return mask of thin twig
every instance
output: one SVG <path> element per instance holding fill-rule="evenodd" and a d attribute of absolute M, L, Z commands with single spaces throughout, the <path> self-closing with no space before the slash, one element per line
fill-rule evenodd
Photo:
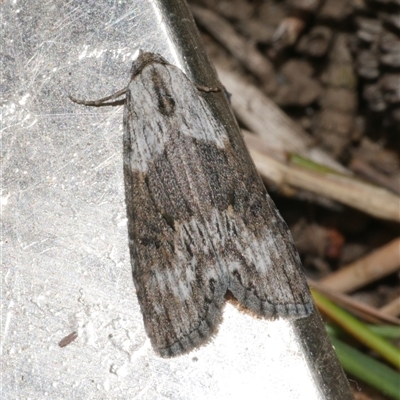
<path fill-rule="evenodd" d="M 250 42 L 237 33 L 233 27 L 228 21 L 212 11 L 195 5 L 191 5 L 191 9 L 196 20 L 199 24 L 205 28 L 221 43 L 228 49 L 235 58 L 241 61 L 244 66 L 258 78 L 262 83 L 266 82 L 270 87 L 275 81 L 275 75 L 273 66 L 269 60 L 256 48 L 254 44 Z M 273 91 L 272 86 L 269 90 Z"/>
<path fill-rule="evenodd" d="M 379 309 L 380 312 L 386 314 L 390 316 L 396 317 L 400 315 L 400 297 L 397 297 L 397 298 L 387 304 Z"/>
<path fill-rule="evenodd" d="M 362 303 L 356 300 L 345 294 L 339 293 L 332 290 L 326 288 L 318 282 L 308 279 L 309 285 L 313 287 L 340 306 L 355 314 L 361 318 L 368 322 L 377 324 L 386 323 L 400 325 L 400 319 L 387 315 L 379 310 L 375 308 Z"/>
<path fill-rule="evenodd" d="M 269 147 L 283 152 L 296 153 L 300 154 L 318 163 L 329 166 L 339 172 L 351 174 L 347 169 L 322 150 L 315 148 L 313 139 L 293 121 L 271 100 L 266 96 L 256 87 L 248 82 L 240 75 L 234 72 L 228 70 L 217 64 L 216 67 L 221 81 L 232 95 L 231 100 L 232 106 L 238 119 L 244 123 L 252 132 L 256 133 L 265 140 Z"/>
<path fill-rule="evenodd" d="M 359 158 L 355 157 L 351 162 L 349 166 L 351 170 L 368 179 L 368 180 L 388 189 L 395 193 L 400 194 L 400 183 L 398 179 L 387 176 L 380 172 L 375 169 L 365 162 Z"/>
<path fill-rule="evenodd" d="M 346 266 L 324 278 L 320 282 L 325 288 L 345 293 L 353 291 L 390 274 L 400 269 L 400 237 L 383 246 L 364 257 Z M 382 204 L 383 208 L 387 208 L 387 204 Z"/>
<path fill-rule="evenodd" d="M 244 137 L 254 162 L 260 174 L 267 179 L 272 181 L 280 187 L 288 186 L 292 188 L 305 190 L 331 199 L 364 212 L 378 218 L 400 222 L 399 207 L 400 201 L 400 197 L 387 190 L 366 183 L 349 176 L 325 172 L 319 172 L 295 166 L 289 165 L 271 156 L 265 151 L 266 143 L 258 137 L 254 135 L 244 134 Z M 282 149 L 271 148 L 275 153 L 279 153 Z"/>

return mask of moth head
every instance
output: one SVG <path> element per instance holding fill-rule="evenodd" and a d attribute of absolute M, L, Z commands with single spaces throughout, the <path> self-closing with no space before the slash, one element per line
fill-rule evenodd
<path fill-rule="evenodd" d="M 160 55 L 155 53 L 148 52 L 144 52 L 141 50 L 139 50 L 139 54 L 136 60 L 134 60 L 131 69 L 131 79 L 133 79 L 136 75 L 140 74 L 143 69 L 147 66 L 151 64 L 156 63 L 166 65 L 170 64 Z"/>

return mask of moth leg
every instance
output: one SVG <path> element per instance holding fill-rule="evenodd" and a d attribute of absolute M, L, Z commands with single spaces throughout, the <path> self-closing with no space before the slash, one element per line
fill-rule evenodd
<path fill-rule="evenodd" d="M 200 91 L 207 92 L 205 93 L 215 92 L 219 92 L 223 90 L 223 87 L 220 85 L 215 87 L 211 87 L 195 84 L 196 88 Z"/>
<path fill-rule="evenodd" d="M 125 94 L 127 90 L 127 86 L 123 89 L 118 91 L 113 94 L 97 100 L 91 101 L 84 100 L 80 100 L 75 98 L 70 95 L 68 95 L 69 99 L 75 103 L 90 106 L 98 106 L 103 104 L 107 101 L 112 100 L 114 100 L 121 96 Z"/>

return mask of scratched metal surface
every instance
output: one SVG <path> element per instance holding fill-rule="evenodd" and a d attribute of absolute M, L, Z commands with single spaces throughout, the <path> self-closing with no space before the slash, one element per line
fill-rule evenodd
<path fill-rule="evenodd" d="M 70 1 L 52 0 L 45 2 L 16 0 L 2 2 L 2 122 L 2 222 L 1 313 L 2 399 L 162 399 L 237 399 L 245 397 L 255 399 L 352 399 L 347 383 L 328 342 L 318 315 L 296 322 L 258 320 L 227 304 L 219 332 L 211 343 L 187 355 L 171 360 L 161 359 L 155 356 L 146 337 L 131 277 L 127 240 L 122 168 L 122 107 L 91 109 L 72 104 L 65 96 L 69 93 L 85 98 L 98 98 L 123 87 L 128 83 L 130 64 L 138 49 L 159 52 L 199 83 L 212 85 L 215 81 L 184 5 L 179 1 Z M 78 331 L 78 338 L 63 349 L 57 343 L 73 331 Z"/>

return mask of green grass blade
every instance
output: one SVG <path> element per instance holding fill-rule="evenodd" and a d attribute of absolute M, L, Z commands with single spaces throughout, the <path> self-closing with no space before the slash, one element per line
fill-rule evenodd
<path fill-rule="evenodd" d="M 318 308 L 333 321 L 347 332 L 371 349 L 375 350 L 379 354 L 398 369 L 400 369 L 400 350 L 384 339 L 371 331 L 366 324 L 363 323 L 341 308 L 333 303 L 324 296 L 314 289 L 312 289 L 313 296 Z"/>
<path fill-rule="evenodd" d="M 340 362 L 346 372 L 379 390 L 386 395 L 396 400 L 400 400 L 400 376 L 396 371 L 353 348 L 334 337 L 330 337 L 330 338 Z"/>
<path fill-rule="evenodd" d="M 370 331 L 384 338 L 391 339 L 400 339 L 400 327 L 398 326 L 382 325 L 372 325 L 368 324 L 367 326 Z"/>

